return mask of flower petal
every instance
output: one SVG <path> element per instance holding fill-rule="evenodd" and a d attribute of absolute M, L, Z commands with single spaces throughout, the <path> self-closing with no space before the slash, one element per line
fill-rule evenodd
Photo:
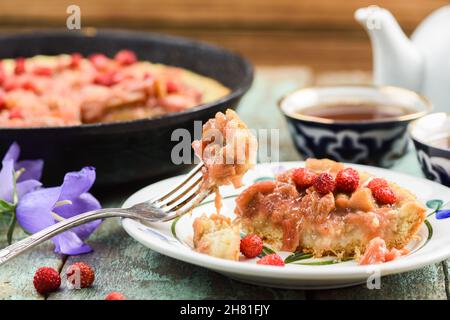
<path fill-rule="evenodd" d="M 97 199 L 89 193 L 84 193 L 79 197 L 72 200 L 72 204 L 64 205 L 56 208 L 55 207 L 53 211 L 59 215 L 64 218 L 69 218 L 76 215 L 89 211 L 96 210 L 101 208 L 101 206 Z M 85 224 L 74 228 L 70 230 L 74 232 L 83 240 L 87 239 L 91 233 L 93 233 L 97 227 L 101 224 L 102 220 L 97 220 L 90 223 Z"/>
<path fill-rule="evenodd" d="M 95 168 L 91 167 L 84 167 L 83 169 L 77 172 L 70 172 L 65 175 L 63 183 L 61 187 L 61 194 L 59 200 L 70 200 L 72 201 L 78 197 L 82 194 L 88 192 L 94 183 L 96 176 L 95 172 Z"/>
<path fill-rule="evenodd" d="M 6 152 L 2 161 L 13 160 L 13 162 L 16 162 L 18 159 L 20 155 L 20 149 L 19 145 L 15 142 L 13 143 L 12 143 L 7 152 Z"/>
<path fill-rule="evenodd" d="M 71 231 L 75 233 L 80 239 L 84 241 L 85 240 L 97 229 L 102 222 L 102 220 L 95 220 L 95 221 L 88 223 L 82 225 L 71 229 Z"/>
<path fill-rule="evenodd" d="M 64 218 L 69 218 L 84 212 L 100 209 L 101 208 L 100 204 L 97 199 L 93 197 L 90 193 L 85 193 L 76 198 L 68 199 L 63 199 L 62 195 L 59 200 L 70 200 L 73 204 L 68 204 L 58 207 L 54 208 L 54 212 Z"/>
<path fill-rule="evenodd" d="M 43 185 L 38 181 L 29 179 L 31 180 L 27 180 L 20 182 L 17 183 L 16 188 L 17 193 L 19 200 L 26 194 L 35 190 L 36 190 Z"/>
<path fill-rule="evenodd" d="M 14 172 L 22 168 L 26 169 L 17 181 L 17 189 L 19 196 L 40 186 L 39 181 L 31 181 L 19 186 L 19 182 L 24 182 L 28 180 L 39 180 L 42 174 L 43 162 L 42 160 L 27 160 L 16 163 L 20 155 L 20 148 L 18 144 L 14 142 L 9 148 L 2 161 L 2 167 L 0 173 L 0 199 L 11 202 L 13 200 L 14 178 Z"/>
<path fill-rule="evenodd" d="M 74 255 L 88 253 L 92 251 L 91 247 L 83 242 L 73 231 L 67 231 L 63 233 L 52 238 L 52 240 L 55 244 L 55 252 L 62 254 Z"/>
<path fill-rule="evenodd" d="M 71 172 L 65 175 L 63 184 L 59 187 L 39 190 L 25 194 L 20 200 L 16 212 L 19 223 L 25 230 L 34 233 L 44 228 L 52 225 L 56 222 L 52 212 L 54 212 L 63 218 L 69 218 L 85 212 L 101 208 L 100 203 L 92 195 L 86 192 L 92 187 L 95 180 L 95 169 L 90 167 L 86 167 L 78 172 Z M 55 237 L 51 240 L 55 243 L 55 252 L 59 253 L 72 255 L 91 252 L 92 248 L 83 242 L 100 224 L 102 220 L 98 220 L 73 228 Z M 70 199 L 71 203 L 55 207 L 58 201 L 63 201 Z M 33 185 L 29 182 L 34 180 L 20 182 L 21 187 L 29 186 Z"/>
<path fill-rule="evenodd" d="M 445 209 L 447 210 L 438 210 L 435 215 L 436 215 L 437 220 L 438 219 L 443 219 L 450 218 L 450 209 Z"/>
<path fill-rule="evenodd" d="M 25 194 L 20 200 L 16 209 L 16 215 L 19 225 L 27 231 L 31 233 L 35 233 L 54 224 L 55 220 L 51 213 L 54 205 L 59 197 L 61 191 L 60 187 L 56 187 L 52 188 L 42 189 Z"/>
<path fill-rule="evenodd" d="M 0 199 L 11 202 L 13 197 L 12 198 L 13 193 L 14 183 L 14 160 L 12 159 L 7 159 L 2 161 L 2 167 L 0 171 Z"/>
<path fill-rule="evenodd" d="M 17 171 L 21 169 L 25 169 L 25 170 L 19 177 L 18 182 L 23 181 L 31 179 L 36 180 L 40 180 L 42 173 L 44 163 L 43 160 L 23 160 L 25 161 L 20 161 L 15 164 L 15 170 Z"/>

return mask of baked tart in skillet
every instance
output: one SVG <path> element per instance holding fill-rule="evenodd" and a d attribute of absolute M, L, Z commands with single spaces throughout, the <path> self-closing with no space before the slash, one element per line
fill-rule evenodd
<path fill-rule="evenodd" d="M 181 68 L 139 60 L 131 50 L 120 50 L 111 58 L 99 53 L 84 57 L 79 54 L 47 56 L 40 55 L 27 58 L 6 59 L 0 60 L 0 127 L 24 127 L 77 125 L 87 123 L 110 122 L 156 117 L 170 113 L 184 111 L 199 105 L 217 100 L 227 95 L 231 91 L 215 80 Z"/>

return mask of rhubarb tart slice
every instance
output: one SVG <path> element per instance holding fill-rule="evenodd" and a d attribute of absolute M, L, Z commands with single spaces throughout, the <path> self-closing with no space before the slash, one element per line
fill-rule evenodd
<path fill-rule="evenodd" d="M 245 124 L 233 110 L 229 109 L 224 113 L 218 112 L 215 117 L 204 124 L 202 134 L 202 139 L 193 141 L 192 146 L 196 155 L 204 162 L 205 166 L 203 174 L 204 180 L 207 184 L 218 186 L 231 184 L 236 188 L 242 186 L 242 177 L 256 162 L 257 142 L 255 137 Z"/>
<path fill-rule="evenodd" d="M 224 216 L 219 214 L 213 214 L 208 217 L 207 215 L 203 214 L 203 215 L 195 219 L 193 224 L 194 236 L 193 240 L 195 251 L 206 254 L 211 256 L 231 260 L 239 260 L 240 235 L 240 225 L 239 221 L 232 222 L 230 218 Z"/>
<path fill-rule="evenodd" d="M 371 242 L 371 250 L 374 254 L 364 258 L 372 263 L 383 249 L 387 256 L 380 257 L 379 261 L 406 252 L 403 248 L 413 239 L 425 218 L 425 208 L 412 193 L 392 182 L 346 166 L 341 163 L 326 159 L 307 159 L 305 168 L 292 169 L 278 175 L 274 181 L 257 182 L 241 193 L 236 200 L 235 212 L 240 218 L 244 232 L 258 235 L 276 250 L 291 251 L 301 251 L 312 253 L 316 257 L 332 254 L 340 258 L 353 257 L 360 259 Z M 374 253 L 375 247 L 381 249 Z"/>

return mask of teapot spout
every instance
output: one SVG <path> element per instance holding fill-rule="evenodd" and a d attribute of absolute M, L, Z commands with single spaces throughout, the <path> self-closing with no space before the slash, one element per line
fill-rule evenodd
<path fill-rule="evenodd" d="M 408 38 L 404 33 L 392 14 L 386 9 L 375 6 L 368 6 L 370 7 L 358 9 L 355 13 L 355 19 L 365 28 L 369 35 L 371 41 L 373 53 L 374 81 L 376 85 L 391 85 L 403 87 L 418 92 L 422 90 L 423 66 L 423 58 L 420 52 Z"/>

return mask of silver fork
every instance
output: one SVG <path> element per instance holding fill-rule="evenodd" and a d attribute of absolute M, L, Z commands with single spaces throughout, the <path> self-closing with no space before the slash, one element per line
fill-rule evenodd
<path fill-rule="evenodd" d="M 121 208 L 101 209 L 88 212 L 66 219 L 36 233 L 1 250 L 0 251 L 0 265 L 43 242 L 57 235 L 74 227 L 96 220 L 114 217 L 118 217 L 134 219 L 143 222 L 163 222 L 172 220 L 187 213 L 204 200 L 208 195 L 212 193 L 213 187 L 206 189 L 201 188 L 203 179 L 202 172 L 203 163 L 199 163 L 194 169 L 190 171 L 185 179 L 172 189 L 160 197 L 156 197 L 148 201 L 137 204 L 129 208 Z"/>

